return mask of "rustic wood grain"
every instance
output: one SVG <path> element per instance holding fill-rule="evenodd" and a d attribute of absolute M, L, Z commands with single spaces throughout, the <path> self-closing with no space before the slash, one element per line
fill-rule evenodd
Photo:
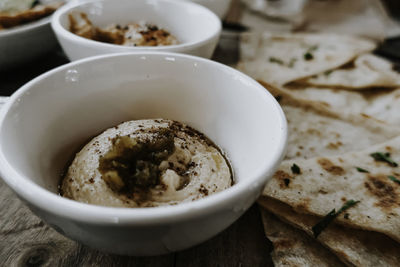
<path fill-rule="evenodd" d="M 0 265 L 3 266 L 107 266 L 146 266 L 163 267 L 174 266 L 175 255 L 173 254 L 156 257 L 127 257 L 103 253 L 79 244 L 61 235 L 48 226 L 32 213 L 24 205 L 0 179 L 0 216 L 1 220 L 0 229 Z"/>
<path fill-rule="evenodd" d="M 229 228 L 214 238 L 200 245 L 178 253 L 154 257 L 133 257 L 113 255 L 100 252 L 79 244 L 61 235 L 48 226 L 32 213 L 24 205 L 0 179 L 0 260 L 1 266 L 121 266 L 187 267 L 214 266 L 273 266 L 268 254 L 272 247 L 269 242 L 264 236 L 258 209 L 254 206 L 241 218 Z"/>
<path fill-rule="evenodd" d="M 274 266 L 269 256 L 272 246 L 270 242 L 265 236 L 263 229 L 260 212 L 256 204 L 249 211 L 229 228 L 214 238 L 199 246 L 177 253 L 176 258 L 176 267 L 184 267 L 188 266 L 195 267 L 212 266 L 219 267 L 270 266 Z"/>

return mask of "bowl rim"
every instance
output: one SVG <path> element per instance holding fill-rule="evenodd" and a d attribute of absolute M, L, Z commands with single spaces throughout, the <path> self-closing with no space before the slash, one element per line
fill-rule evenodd
<path fill-rule="evenodd" d="M 0 31 L 0 38 L 12 35 L 20 34 L 31 31 L 32 30 L 37 29 L 41 27 L 49 25 L 50 27 L 50 24 L 52 17 L 53 14 L 49 14 L 49 15 L 40 19 L 30 22 L 20 25 L 15 26 L 10 28 L 7 28 Z"/>
<path fill-rule="evenodd" d="M 157 0 L 157 2 L 165 2 L 173 5 L 190 7 L 200 10 L 216 23 L 215 26 L 209 33 L 207 37 L 198 41 L 186 42 L 175 45 L 159 46 L 138 46 L 134 47 L 115 44 L 111 44 L 89 39 L 79 36 L 71 32 L 62 26 L 60 22 L 60 18 L 75 8 L 79 8 L 79 6 L 88 5 L 98 2 L 106 2 L 111 0 L 83 0 L 85 1 L 70 2 L 56 10 L 51 19 L 51 26 L 55 34 L 78 43 L 110 49 L 124 49 L 124 51 L 130 50 L 135 51 L 143 50 L 152 51 L 161 51 L 172 50 L 174 51 L 199 46 L 210 41 L 219 36 L 222 30 L 222 22 L 216 14 L 207 8 L 199 4 L 193 2 L 187 1 L 161 0 Z M 146 6 L 148 2 L 153 2 L 153 0 L 145 0 L 140 2 L 135 2 Z"/>
<path fill-rule="evenodd" d="M 210 0 L 178 0 L 181 1 L 190 1 L 195 3 L 200 4 L 208 8 L 212 11 L 222 20 L 225 18 L 231 6 L 232 0 L 220 0 L 216 1 Z M 211 4 L 212 6 L 212 7 L 210 6 Z M 218 8 L 218 9 L 216 8 L 217 6 Z"/>
<path fill-rule="evenodd" d="M 240 200 L 243 193 L 250 189 L 258 189 L 265 185 L 284 157 L 287 145 L 287 124 L 285 116 L 278 102 L 263 86 L 247 75 L 226 65 L 210 60 L 199 57 L 177 53 L 165 52 L 126 52 L 102 55 L 81 59 L 58 67 L 35 78 L 17 90 L 8 100 L 0 111 L 0 128 L 2 127 L 11 107 L 18 102 L 19 97 L 27 92 L 33 85 L 46 79 L 54 74 L 68 69 L 77 65 L 95 62 L 110 58 L 127 57 L 139 58 L 145 56 L 159 57 L 165 60 L 172 57 L 204 64 L 216 65 L 221 71 L 230 73 L 236 77 L 243 79 L 268 100 L 272 105 L 281 124 L 276 126 L 281 128 L 275 142 L 279 142 L 274 156 L 270 162 L 266 162 L 256 173 L 231 187 L 220 192 L 195 201 L 180 204 L 173 206 L 168 206 L 145 208 L 132 208 L 108 207 L 82 203 L 62 197 L 33 182 L 27 177 L 16 170 L 8 160 L 0 143 L 0 174 L 5 183 L 21 198 L 29 203 L 30 205 L 57 216 L 75 221 L 99 225 L 107 224 L 130 225 L 151 225 L 190 219 L 215 212 L 224 208 L 229 204 Z"/>

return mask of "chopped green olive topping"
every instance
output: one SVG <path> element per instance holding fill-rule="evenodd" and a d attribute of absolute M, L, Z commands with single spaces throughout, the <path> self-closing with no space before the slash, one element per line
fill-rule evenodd
<path fill-rule="evenodd" d="M 394 167 L 397 167 L 398 165 L 397 163 L 390 158 L 390 153 L 389 153 L 376 152 L 369 155 L 374 158 L 376 161 L 380 161 L 385 162 Z"/>
<path fill-rule="evenodd" d="M 399 184 L 400 184 L 400 180 L 395 177 L 391 175 L 387 176 L 387 177 L 394 182 L 398 183 Z"/>
<path fill-rule="evenodd" d="M 301 170 L 299 166 L 294 163 L 291 167 L 291 170 L 293 174 L 300 174 L 301 172 Z"/>
<path fill-rule="evenodd" d="M 309 47 L 304 55 L 304 59 L 308 61 L 314 59 L 314 57 L 312 53 L 313 52 L 317 50 L 318 48 L 318 46 L 316 45 Z"/>
<path fill-rule="evenodd" d="M 322 220 L 312 227 L 312 230 L 315 238 L 317 238 L 326 227 L 339 215 L 343 212 L 360 202 L 360 201 L 349 200 L 336 212 L 335 208 L 329 212 Z M 348 216 L 349 215 L 345 216 L 348 217 Z"/>
<path fill-rule="evenodd" d="M 369 173 L 369 171 L 365 169 L 358 167 L 356 167 L 357 171 L 364 173 Z"/>
<path fill-rule="evenodd" d="M 308 61 L 314 59 L 314 57 L 312 53 L 313 52 L 317 50 L 318 48 L 318 46 L 316 45 L 309 47 L 305 53 L 303 57 L 304 57 L 304 59 Z"/>
<path fill-rule="evenodd" d="M 269 62 L 280 64 L 280 65 L 284 65 L 284 63 L 281 59 L 274 57 L 270 57 L 269 60 Z"/>
<path fill-rule="evenodd" d="M 34 0 L 32 3 L 31 8 L 32 8 L 39 4 L 40 3 L 39 0 Z"/>
<path fill-rule="evenodd" d="M 308 52 L 304 54 L 304 59 L 308 61 L 313 59 L 315 57 L 309 52 Z"/>
<path fill-rule="evenodd" d="M 167 159 L 174 151 L 174 135 L 171 130 L 165 128 L 154 134 L 151 140 L 139 141 L 128 136 L 118 136 L 112 139 L 113 146 L 104 156 L 100 158 L 99 165 L 99 169 L 103 179 L 112 190 L 117 191 L 131 192 L 135 188 L 149 189 L 159 184 L 161 172 L 159 169 L 159 165 L 162 161 Z"/>

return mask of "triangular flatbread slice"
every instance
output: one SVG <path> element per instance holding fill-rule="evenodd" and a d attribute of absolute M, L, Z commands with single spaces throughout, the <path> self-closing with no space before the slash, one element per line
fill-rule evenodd
<path fill-rule="evenodd" d="M 383 142 L 400 134 L 400 127 L 391 126 L 370 118 L 366 116 L 341 113 L 329 109 L 323 104 L 310 101 L 299 101 L 286 92 L 279 91 L 268 85 L 264 84 L 279 101 L 288 121 L 288 145 L 285 159 L 304 158 L 310 158 L 322 155 L 326 156 L 339 155 L 351 151 L 363 149 L 375 144 Z"/>
<path fill-rule="evenodd" d="M 266 88 L 275 95 L 285 99 L 291 103 L 301 103 L 295 105 L 303 105 L 312 106 L 329 113 L 339 112 L 346 121 L 354 116 L 359 117 L 371 118 L 377 121 L 384 122 L 383 127 L 388 127 L 386 125 L 390 124 L 396 127 L 400 127 L 400 102 L 400 88 L 392 89 L 377 89 L 365 91 L 353 91 L 325 88 L 291 86 L 287 87 L 272 86 L 261 81 Z"/>
<path fill-rule="evenodd" d="M 400 242 L 400 166 L 400 136 L 386 142 L 357 152 L 352 152 L 337 156 L 312 158 L 307 160 L 299 159 L 284 161 L 267 185 L 262 194 L 283 202 L 293 207 L 296 212 L 324 216 L 334 209 L 339 210 L 348 200 L 361 201 L 346 211 L 347 216 L 343 213 L 336 218 L 337 222 L 348 226 L 383 233 Z M 294 169 L 295 164 L 298 168 Z"/>
<path fill-rule="evenodd" d="M 252 33 L 248 34 L 243 34 L 241 38 L 240 61 L 237 67 L 240 70 L 255 78 L 272 84 L 281 85 L 330 70 L 334 69 L 351 61 L 359 55 L 373 50 L 377 46 L 373 42 L 361 38 L 342 35 L 328 34 L 281 34 L 263 33 L 261 34 Z"/>
<path fill-rule="evenodd" d="M 311 267 L 316 266 L 345 266 L 339 259 L 325 248 L 321 246 L 318 242 L 301 231 L 294 228 L 282 222 L 272 214 L 265 210 L 261 209 L 262 217 L 264 225 L 264 228 L 266 235 L 271 241 L 273 243 L 274 249 L 271 254 L 275 266 L 307 266 Z"/>
<path fill-rule="evenodd" d="M 400 134 L 399 128 L 386 127 L 377 121 L 367 118 L 362 117 L 354 118 L 348 121 L 341 119 L 339 115 L 333 114 L 327 114 L 309 107 L 299 107 L 288 105 L 281 105 L 288 122 L 288 142 L 287 153 L 285 159 L 304 158 L 311 158 L 320 155 L 329 156 L 342 154 L 346 152 L 367 148 L 374 144 L 383 142 Z"/>
<path fill-rule="evenodd" d="M 368 266 L 372 267 L 379 266 L 396 266 L 400 261 L 400 244 L 386 236 L 375 232 L 346 228 L 332 223 L 318 236 L 317 240 L 323 245 L 330 250 L 340 258 L 340 260 L 351 266 Z M 277 216 L 282 220 L 303 231 L 313 238 L 312 227 L 322 219 L 316 216 L 297 213 L 289 206 L 279 201 L 269 198 L 261 197 L 258 202 L 261 206 Z"/>
<path fill-rule="evenodd" d="M 312 86 L 341 88 L 357 90 L 361 90 L 373 87 L 385 87 L 389 88 L 400 87 L 400 74 L 393 70 L 393 64 L 387 60 L 371 54 L 364 54 L 355 59 L 354 64 L 352 67 L 341 68 L 325 72 L 305 79 L 299 82 Z"/>

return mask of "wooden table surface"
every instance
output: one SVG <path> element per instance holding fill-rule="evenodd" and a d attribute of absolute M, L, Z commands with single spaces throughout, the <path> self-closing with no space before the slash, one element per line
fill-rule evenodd
<path fill-rule="evenodd" d="M 257 205 L 252 206 L 241 218 L 227 229 L 209 241 L 181 252 L 155 257 L 131 257 L 105 254 L 80 244 L 61 235 L 47 225 L 32 213 L 0 179 L 0 266 L 155 266 L 165 267 L 180 266 L 184 267 L 193 266 L 273 266 L 269 253 L 272 247 L 270 242 L 264 235 L 261 218 Z M 48 54 L 34 61 L 14 69 L 4 72 L 0 72 L 0 96 L 9 96 L 22 85 L 37 76 L 53 68 L 69 62 L 58 46 Z M 213 58 L 227 64 L 233 63 L 236 58 L 236 45 L 230 36 L 228 39 L 222 38 L 219 46 Z"/>

